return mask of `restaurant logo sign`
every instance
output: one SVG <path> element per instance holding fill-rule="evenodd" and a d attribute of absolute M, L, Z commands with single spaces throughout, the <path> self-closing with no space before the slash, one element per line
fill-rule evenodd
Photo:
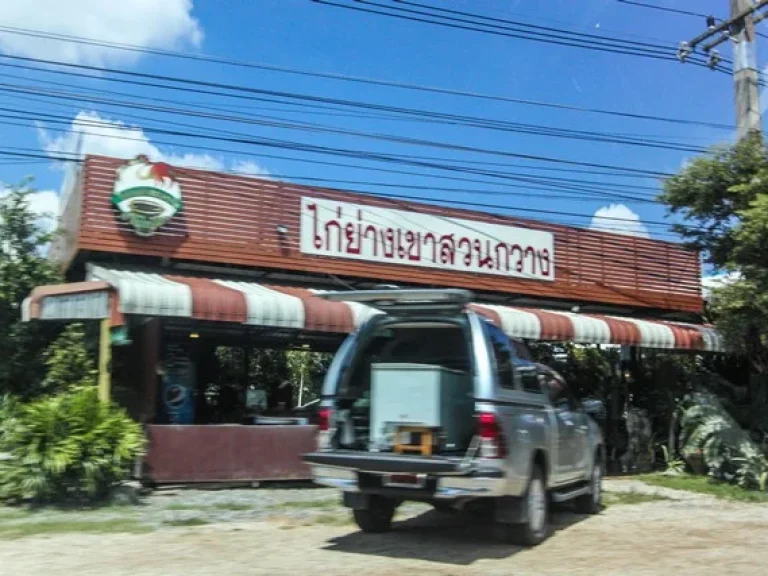
<path fill-rule="evenodd" d="M 168 164 L 160 162 L 153 163 L 144 155 L 140 155 L 118 168 L 112 196 L 112 202 L 119 212 L 122 218 L 131 224 L 138 236 L 150 237 L 182 209 L 182 198 L 181 189 L 171 168 Z"/>
<path fill-rule="evenodd" d="M 301 201 L 301 228 L 300 249 L 303 254 L 439 269 L 456 272 L 485 274 L 543 281 L 555 281 L 554 237 L 550 232 L 415 212 L 322 199 L 303 197 Z"/>

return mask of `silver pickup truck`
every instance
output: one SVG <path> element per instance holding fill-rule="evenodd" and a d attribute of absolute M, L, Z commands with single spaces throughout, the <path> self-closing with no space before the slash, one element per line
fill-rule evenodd
<path fill-rule="evenodd" d="M 459 290 L 379 290 L 371 291 L 325 293 L 327 299 L 364 304 L 377 310 L 340 348 L 324 381 L 317 450 L 302 457 L 312 467 L 314 482 L 342 490 L 344 504 L 352 509 L 356 522 L 365 533 L 389 531 L 397 505 L 405 501 L 427 502 L 440 510 L 467 510 L 490 515 L 500 539 L 526 545 L 537 545 L 549 535 L 549 504 L 572 501 L 579 512 L 591 514 L 600 511 L 604 446 L 599 427 L 571 393 L 563 379 L 555 371 L 531 361 L 524 343 L 512 339 L 470 307 L 471 292 Z"/>

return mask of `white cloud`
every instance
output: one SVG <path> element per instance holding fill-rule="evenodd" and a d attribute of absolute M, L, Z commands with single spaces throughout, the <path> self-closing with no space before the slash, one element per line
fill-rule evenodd
<path fill-rule="evenodd" d="M 95 112 L 81 111 L 73 120 L 70 130 L 64 134 L 48 132 L 44 124 L 38 124 L 38 134 L 41 145 L 47 153 L 53 156 L 68 156 L 78 153 L 82 155 L 90 154 L 129 159 L 143 153 L 154 161 L 165 161 L 172 165 L 215 171 L 232 170 L 257 175 L 268 174 L 268 171 L 252 160 L 229 163 L 225 159 L 208 154 L 186 153 L 180 154 L 163 150 L 151 143 L 150 139 L 141 127 L 128 125 L 120 121 L 102 116 Z"/>
<path fill-rule="evenodd" d="M 642 222 L 637 214 L 624 204 L 613 204 L 600 208 L 595 212 L 590 225 L 590 229 L 646 238 L 650 238 L 650 234 L 647 228 Z"/>
<path fill-rule="evenodd" d="M 51 0 L 5 0 L 0 11 L 0 26 L 22 28 L 54 34 L 82 37 L 98 41 L 162 49 L 180 48 L 186 45 L 199 46 L 202 41 L 203 33 L 198 21 L 192 17 L 192 0 L 71 0 L 55 2 Z M 132 64 L 142 53 L 82 43 L 66 42 L 43 38 L 5 33 L 0 38 L 0 51 L 24 56 L 103 66 L 109 64 Z"/>
<path fill-rule="evenodd" d="M 251 176 L 257 176 L 264 177 L 268 176 L 270 172 L 252 160 L 236 160 L 232 166 L 232 171 L 242 175 Z"/>
<path fill-rule="evenodd" d="M 707 300 L 711 300 L 712 292 L 713 290 L 732 283 L 742 277 L 739 272 L 729 272 L 720 274 L 707 276 L 702 277 L 701 281 L 703 297 Z"/>

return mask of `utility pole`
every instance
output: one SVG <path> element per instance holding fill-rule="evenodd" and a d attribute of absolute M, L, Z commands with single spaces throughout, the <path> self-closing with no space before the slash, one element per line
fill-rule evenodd
<path fill-rule="evenodd" d="M 707 18 L 708 30 L 700 34 L 690 41 L 681 43 L 678 52 L 678 58 L 683 62 L 701 44 L 701 48 L 709 57 L 709 66 L 714 69 L 720 61 L 720 56 L 715 47 L 730 39 L 733 43 L 733 68 L 737 132 L 738 140 L 752 132 L 761 130 L 761 116 L 759 100 L 759 75 L 757 67 L 755 44 L 755 24 L 768 16 L 768 12 L 757 14 L 760 10 L 768 5 L 768 0 L 730 0 L 730 18 L 718 24 L 712 16 Z"/>

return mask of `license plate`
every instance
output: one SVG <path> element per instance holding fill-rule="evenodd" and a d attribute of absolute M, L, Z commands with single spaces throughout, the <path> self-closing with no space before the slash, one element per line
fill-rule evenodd
<path fill-rule="evenodd" d="M 393 474 L 384 476 L 383 481 L 383 486 L 392 487 L 423 488 L 426 484 L 426 476 L 422 474 Z"/>

